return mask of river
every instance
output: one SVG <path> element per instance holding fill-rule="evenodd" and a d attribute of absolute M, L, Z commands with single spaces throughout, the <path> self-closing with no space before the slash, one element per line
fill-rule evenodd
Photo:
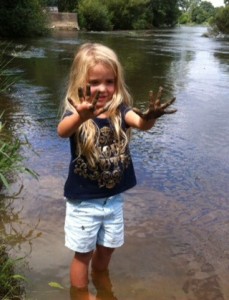
<path fill-rule="evenodd" d="M 203 27 L 178 27 L 174 29 L 154 30 L 150 32 L 125 32 L 99 33 L 67 32 L 59 31 L 46 38 L 13 41 L 10 47 L 15 47 L 16 51 L 9 52 L 7 56 L 15 58 L 8 67 L 10 72 L 18 75 L 20 79 L 14 86 L 10 97 L 1 98 L 0 111 L 5 110 L 5 118 L 8 125 L 16 136 L 22 137 L 26 135 L 32 149 L 25 149 L 26 165 L 39 173 L 39 181 L 24 174 L 12 184 L 6 200 L 9 205 L 6 213 L 2 217 L 1 233 L 9 238 L 10 252 L 17 257 L 25 257 L 23 271 L 29 279 L 27 286 L 27 299 L 46 300 L 70 299 L 69 292 L 69 265 L 74 254 L 64 246 L 64 227 L 65 204 L 62 194 L 69 164 L 69 150 L 68 141 L 59 138 L 56 132 L 59 116 L 60 103 L 64 96 L 67 78 L 74 53 L 81 44 L 88 41 L 105 43 L 116 51 L 124 67 L 127 84 L 134 98 L 134 105 L 144 109 L 147 105 L 148 91 L 163 86 L 165 91 L 165 99 L 176 95 L 176 101 L 173 106 L 177 109 L 176 114 L 161 117 L 153 128 L 147 132 L 133 131 L 131 149 L 138 182 L 137 186 L 125 194 L 125 245 L 115 251 L 110 267 L 110 275 L 115 297 L 120 300 L 229 300 L 229 274 L 228 270 L 229 250 L 229 117 L 229 38 L 207 38 L 202 35 L 208 30 Z M 62 285 L 65 289 L 56 289 L 49 286 L 49 282 L 56 282 Z M 89 286 L 92 293 L 97 293 L 91 282 Z M 21 184 L 23 188 L 18 194 Z"/>

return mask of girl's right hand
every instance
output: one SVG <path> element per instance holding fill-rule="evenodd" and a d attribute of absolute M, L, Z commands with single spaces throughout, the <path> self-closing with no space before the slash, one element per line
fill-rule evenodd
<path fill-rule="evenodd" d="M 91 98 L 91 96 L 90 85 L 87 85 L 86 90 L 86 96 L 84 95 L 83 88 L 80 87 L 78 90 L 78 95 L 80 100 L 80 104 L 76 104 L 71 98 L 68 98 L 69 103 L 75 108 L 80 117 L 81 121 L 87 121 L 87 120 L 92 118 L 92 119 L 107 111 L 109 107 L 99 108 L 101 109 L 96 109 L 96 105 L 98 101 L 100 93 L 99 90 L 96 94 L 94 98 Z"/>

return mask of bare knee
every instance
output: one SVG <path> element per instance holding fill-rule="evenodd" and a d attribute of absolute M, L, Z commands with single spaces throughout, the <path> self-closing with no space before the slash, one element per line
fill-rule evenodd
<path fill-rule="evenodd" d="M 71 285 L 78 288 L 83 288 L 87 287 L 88 283 L 88 269 L 90 261 L 92 257 L 92 253 L 94 252 L 82 253 L 80 253 L 76 252 L 74 256 L 73 260 L 71 264 L 70 273 Z"/>
<path fill-rule="evenodd" d="M 75 252 L 74 256 L 74 260 L 75 259 L 80 262 L 84 264 L 87 264 L 88 265 L 92 257 L 93 252 L 92 251 L 90 252 L 85 253 Z"/>
<path fill-rule="evenodd" d="M 96 249 L 93 255 L 92 262 L 92 268 L 97 271 L 104 271 L 108 269 L 108 267 L 113 251 L 114 253 L 114 248 L 110 248 L 99 245 L 97 245 Z"/>
<path fill-rule="evenodd" d="M 101 245 L 97 245 L 96 250 L 97 254 L 102 256 L 105 257 L 110 257 L 114 251 L 116 249 L 107 247 Z"/>

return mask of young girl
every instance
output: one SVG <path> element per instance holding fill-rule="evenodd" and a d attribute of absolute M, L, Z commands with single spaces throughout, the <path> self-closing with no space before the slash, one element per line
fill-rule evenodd
<path fill-rule="evenodd" d="M 136 180 L 130 153 L 128 147 L 131 127 L 143 130 L 148 130 L 154 125 L 157 118 L 166 113 L 172 113 L 176 110 L 164 111 L 174 102 L 175 98 L 164 104 L 160 103 L 161 93 L 160 89 L 156 99 L 150 91 L 150 104 L 148 110 L 144 113 L 132 108 L 132 100 L 124 82 L 123 71 L 116 54 L 109 48 L 100 44 L 86 43 L 80 47 L 75 57 L 71 68 L 68 88 L 65 100 L 63 117 L 58 126 L 59 137 L 70 138 L 71 158 L 68 177 L 65 184 L 64 193 L 66 199 L 65 240 L 66 246 L 75 252 L 70 271 L 71 285 L 78 288 L 85 288 L 88 284 L 88 272 L 90 261 L 93 271 L 106 271 L 114 249 L 122 245 L 124 241 L 123 222 L 123 192 L 135 186 Z"/>

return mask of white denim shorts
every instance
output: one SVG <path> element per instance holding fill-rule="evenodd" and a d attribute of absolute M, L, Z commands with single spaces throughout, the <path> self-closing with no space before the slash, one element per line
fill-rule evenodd
<path fill-rule="evenodd" d="M 114 196 L 106 198 L 83 200 L 67 200 L 66 205 L 65 230 L 65 246 L 76 252 L 84 253 L 89 252 L 95 249 L 97 244 L 112 248 L 120 247 L 124 242 L 124 233 L 123 210 L 123 198 L 122 193 Z"/>

